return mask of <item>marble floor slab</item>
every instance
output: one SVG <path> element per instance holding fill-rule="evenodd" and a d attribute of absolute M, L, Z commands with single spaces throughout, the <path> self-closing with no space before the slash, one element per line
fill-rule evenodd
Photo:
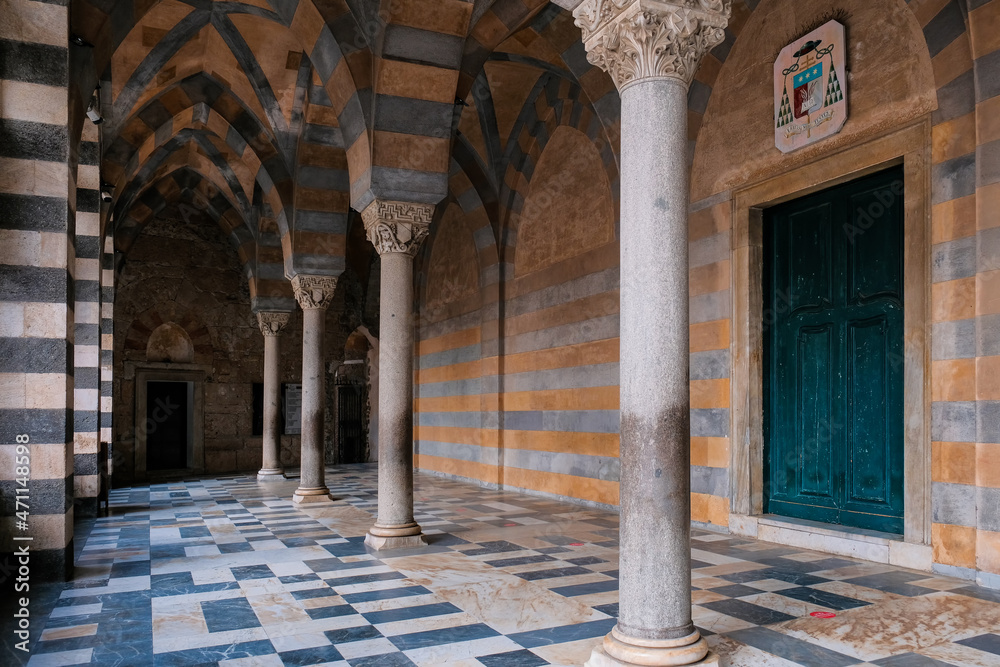
<path fill-rule="evenodd" d="M 53 590 L 51 608 L 34 619 L 32 652 L 26 657 L 5 649 L 0 664 L 146 666 L 221 665 L 227 667 L 329 666 L 338 667 L 526 667 L 582 664 L 614 624 L 618 613 L 618 518 L 615 513 L 524 494 L 498 491 L 420 473 L 415 476 L 415 512 L 427 535 L 427 547 L 377 553 L 362 542 L 377 508 L 377 473 L 371 464 L 328 469 L 333 502 L 299 507 L 290 502 L 298 481 L 258 483 L 252 475 L 203 478 L 113 490 L 109 516 L 76 523 L 76 579 Z M 1000 593 L 951 578 L 697 530 L 692 530 L 692 618 L 729 667 L 1000 667 Z M 832 618 L 811 617 L 812 612 L 832 612 Z"/>

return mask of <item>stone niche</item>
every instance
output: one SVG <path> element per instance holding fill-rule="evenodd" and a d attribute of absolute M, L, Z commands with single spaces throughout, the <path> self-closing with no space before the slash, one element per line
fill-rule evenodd
<path fill-rule="evenodd" d="M 146 359 L 150 362 L 192 363 L 194 359 L 194 348 L 190 337 L 182 327 L 173 322 L 166 322 L 157 327 L 149 337 L 146 349 Z"/>

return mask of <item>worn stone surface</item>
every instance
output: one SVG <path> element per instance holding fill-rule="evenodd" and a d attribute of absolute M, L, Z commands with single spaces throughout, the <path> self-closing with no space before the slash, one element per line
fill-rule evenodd
<path fill-rule="evenodd" d="M 323 449 L 323 408 L 326 393 L 324 379 L 325 368 L 322 357 L 324 314 L 324 308 L 303 308 L 302 406 L 301 467 L 300 488 L 296 491 L 295 499 L 301 503 L 305 497 L 318 496 L 325 496 Z"/>
<path fill-rule="evenodd" d="M 262 331 L 266 331 L 264 339 L 263 418 L 262 451 L 262 465 L 258 475 L 259 480 L 283 476 L 283 469 L 280 459 L 281 402 L 280 387 L 280 330 L 286 326 L 287 318 L 270 318 L 257 314 L 261 322 Z"/>
<path fill-rule="evenodd" d="M 413 517 L 413 320 L 412 311 L 413 289 L 413 258 L 406 252 L 389 252 L 381 255 L 380 380 L 379 403 L 380 424 L 378 517 L 376 527 L 416 526 Z"/>
<path fill-rule="evenodd" d="M 621 326 L 621 541 L 622 549 L 620 626 L 626 634 L 643 639 L 673 639 L 691 633 L 688 555 L 690 510 L 689 443 L 688 297 L 686 171 L 684 160 L 686 101 L 685 86 L 675 80 L 653 80 L 632 84 L 622 94 L 623 124 Z"/>

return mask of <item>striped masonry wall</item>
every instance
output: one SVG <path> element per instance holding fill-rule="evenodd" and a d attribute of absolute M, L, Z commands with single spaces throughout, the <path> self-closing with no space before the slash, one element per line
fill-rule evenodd
<path fill-rule="evenodd" d="M 979 583 L 1000 589 L 1000 0 L 970 0 L 969 19 L 976 94 L 976 237 L 977 241 L 976 366 L 977 433 L 976 439 L 977 530 L 976 561 Z"/>
<path fill-rule="evenodd" d="M 455 94 L 465 41 L 473 8 L 471 4 L 462 0 L 412 0 L 408 2 L 387 3 L 383 11 L 386 23 L 381 39 L 380 57 L 375 62 L 370 174 L 362 177 L 355 147 L 349 145 L 348 154 L 351 161 L 352 199 L 355 209 L 361 211 L 376 196 L 382 199 L 437 203 L 447 193 Z M 370 188 L 366 193 L 360 189 L 366 177 Z"/>
<path fill-rule="evenodd" d="M 100 372 L 101 282 L 100 193 L 100 179 L 98 162 L 99 128 L 88 120 L 83 124 L 80 144 L 76 200 L 77 204 L 75 250 L 76 255 L 74 288 L 75 292 L 74 373 L 74 507 L 80 516 L 96 516 L 99 490 L 98 456 L 99 449 L 101 400 Z"/>
<path fill-rule="evenodd" d="M 309 96 L 303 108 L 304 125 L 298 148 L 298 163 L 294 186 L 295 208 L 294 224 L 287 241 L 290 251 L 286 255 L 286 273 L 291 276 L 300 273 L 323 275 L 339 275 L 345 268 L 346 237 L 350 197 L 350 181 L 347 169 L 347 158 L 337 117 L 323 88 L 314 82 L 309 88 Z"/>
<path fill-rule="evenodd" d="M 616 241 L 517 279 L 509 268 L 503 284 L 493 283 L 504 292 L 503 317 L 499 323 L 489 300 L 490 286 L 447 302 L 422 303 L 417 352 L 415 454 L 416 467 L 473 479 L 484 483 L 612 505 L 618 502 L 618 245 Z M 437 234 L 465 234 L 464 251 L 444 256 L 432 249 L 430 262 L 475 263 L 476 241 L 493 236 L 487 224 L 472 232 L 474 215 L 439 228 Z"/>
<path fill-rule="evenodd" d="M 478 275 L 479 268 L 471 233 L 462 217 L 452 215 L 443 220 L 424 252 L 436 266 L 438 262 L 462 269 L 461 274 L 474 279 L 471 288 L 458 293 L 442 294 L 448 282 L 433 274 L 423 277 L 431 283 L 420 286 L 426 296 L 420 309 L 415 367 L 414 463 L 418 468 L 476 480 L 490 486 L 500 484 L 497 412 L 483 410 L 484 402 L 497 400 L 496 382 L 483 377 L 482 317 Z M 449 235 L 449 247 L 445 248 L 435 241 Z M 458 204 L 452 203 L 449 209 L 454 210 Z"/>
<path fill-rule="evenodd" d="M 731 287 L 731 199 L 717 197 L 692 204 L 689 222 L 689 253 L 691 416 L 691 489 L 692 517 L 694 521 L 723 526 L 729 523 L 730 401 L 732 357 L 730 352 L 732 296 Z M 689 159 L 693 160 L 698 137 L 715 82 L 735 42 L 757 5 L 757 0 L 734 0 L 724 40 L 703 58 L 688 91 L 688 117 Z"/>
<path fill-rule="evenodd" d="M 618 325 L 619 250 L 617 240 L 618 199 L 616 143 L 608 138 L 607 123 L 617 123 L 617 111 L 599 114 L 589 93 L 600 94 L 602 104 L 609 93 L 606 86 L 593 85 L 586 88 L 569 79 L 543 74 L 536 82 L 512 128 L 505 153 L 501 201 L 508 214 L 501 232 L 503 320 L 502 395 L 504 484 L 510 487 L 608 505 L 618 505 L 619 452 Z M 566 24 L 542 13 L 533 22 L 531 31 L 565 46 Z M 570 67 L 585 76 L 594 72 L 580 51 L 566 45 L 561 53 Z M 570 202 L 585 196 L 592 210 L 578 210 Z"/>
<path fill-rule="evenodd" d="M 557 174 L 559 161 L 540 163 L 548 141 L 562 128 L 561 151 L 566 151 L 566 141 L 592 142 L 594 170 L 606 172 L 608 184 L 617 180 L 617 169 L 606 143 L 597 142 L 601 126 L 578 89 L 559 79 L 548 79 L 537 86 L 512 134 L 519 138 L 507 175 L 510 222 L 505 232 L 504 263 L 496 263 L 495 232 L 467 173 L 457 169 L 451 180 L 453 198 L 461 204 L 461 221 L 449 215 L 455 204 L 448 208 L 431 241 L 428 282 L 422 296 L 418 351 L 417 466 L 512 488 L 609 505 L 618 503 L 618 246 L 613 234 L 615 200 L 609 185 L 605 196 L 609 213 L 607 241 L 591 244 L 585 220 L 559 214 L 532 217 L 533 230 L 519 229 L 519 220 L 526 200 L 532 201 L 531 178 L 544 174 L 541 199 L 559 201 L 588 186 L 580 176 Z M 480 295 L 452 290 L 442 304 L 433 294 L 463 283 L 460 275 L 434 276 L 440 264 L 472 265 L 479 260 Z M 579 246 L 578 252 L 565 252 L 556 263 L 538 263 L 538 254 L 529 250 L 517 256 L 518 240 L 549 237 Z M 462 235 L 464 242 L 447 241 L 451 250 L 441 253 L 439 241 Z"/>
<path fill-rule="evenodd" d="M 956 2 L 910 3 L 927 39 L 937 88 L 938 106 L 932 117 L 931 267 L 932 407 L 932 545 L 935 570 L 970 577 L 976 567 L 976 327 L 976 140 L 974 76 L 970 41 L 962 5 Z"/>
<path fill-rule="evenodd" d="M 0 458 L 0 553 L 11 553 L 15 548 L 14 536 L 30 536 L 32 571 L 58 580 L 72 572 L 73 488 L 73 278 L 75 269 L 74 232 L 76 178 L 68 126 L 68 55 L 69 19 L 67 6 L 24 0 L 6 0 L 0 30 L 0 160 L 0 356 Z M 16 438 L 23 434 L 30 438 L 29 516 L 27 530 L 17 526 L 15 512 L 16 479 L 21 476 L 15 463 Z"/>
<path fill-rule="evenodd" d="M 114 465 L 113 402 L 114 358 L 114 328 L 113 324 L 115 289 L 114 240 L 110 234 L 105 234 L 101 260 L 100 348 L 99 354 L 100 370 L 100 409 L 99 436 L 101 442 L 108 443 L 109 475 L 113 474 Z"/>
<path fill-rule="evenodd" d="M 618 503 L 619 350 L 618 339 L 618 243 L 614 241 L 562 262 L 505 282 L 503 379 L 504 485 L 614 506 Z"/>
<path fill-rule="evenodd" d="M 691 440 L 691 495 L 693 520 L 728 527 L 729 515 L 730 405 L 730 375 L 731 369 L 730 336 L 731 325 L 730 250 L 731 201 L 704 207 L 694 206 L 689 219 L 689 245 Z"/>
<path fill-rule="evenodd" d="M 415 466 L 422 469 L 472 479 L 491 486 L 502 484 L 502 467 L 500 459 L 499 370 L 499 289 L 497 252 L 489 217 L 471 181 L 457 164 L 453 164 L 450 186 L 453 195 L 440 220 L 433 226 L 433 235 L 423 250 L 423 266 L 430 266 L 430 273 L 418 273 L 421 300 L 415 372 Z"/>

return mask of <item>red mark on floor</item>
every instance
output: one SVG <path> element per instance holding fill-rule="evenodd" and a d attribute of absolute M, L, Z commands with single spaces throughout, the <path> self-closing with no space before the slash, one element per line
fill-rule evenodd
<path fill-rule="evenodd" d="M 836 617 L 836 614 L 831 612 L 817 611 L 809 614 L 814 617 L 821 618 L 832 618 Z"/>

